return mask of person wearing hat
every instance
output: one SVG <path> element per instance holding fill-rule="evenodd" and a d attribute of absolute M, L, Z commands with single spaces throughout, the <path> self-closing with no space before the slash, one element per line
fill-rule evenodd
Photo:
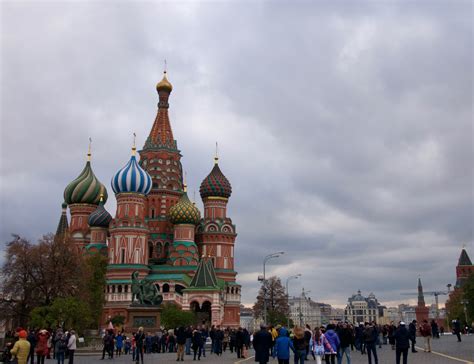
<path fill-rule="evenodd" d="M 15 344 L 11 351 L 12 356 L 16 358 L 18 362 L 18 364 L 26 364 L 28 359 L 28 357 L 30 350 L 30 344 L 26 339 L 28 334 L 25 330 L 21 330 L 18 334 L 19 339 Z"/>
<path fill-rule="evenodd" d="M 403 364 L 407 364 L 408 352 L 410 345 L 410 334 L 406 327 L 405 322 L 401 321 L 397 329 L 394 334 L 395 343 L 396 349 L 396 364 L 400 364 L 400 359 L 403 354 Z"/>

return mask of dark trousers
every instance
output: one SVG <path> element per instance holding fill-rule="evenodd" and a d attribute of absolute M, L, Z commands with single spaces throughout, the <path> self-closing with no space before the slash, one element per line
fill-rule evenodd
<path fill-rule="evenodd" d="M 68 364 L 74 364 L 74 356 L 75 350 L 69 350 L 69 359 Z"/>
<path fill-rule="evenodd" d="M 456 331 L 456 334 L 458 342 L 459 342 L 463 341 L 461 339 L 461 335 L 459 331 Z"/>
<path fill-rule="evenodd" d="M 198 360 L 200 360 L 202 353 L 202 347 L 193 347 L 194 356 L 194 360 L 196 360 L 196 355 L 198 355 Z"/>
<path fill-rule="evenodd" d="M 411 345 L 411 349 L 413 353 L 414 352 L 416 351 L 415 346 L 416 342 L 416 338 L 410 338 Z"/>
<path fill-rule="evenodd" d="M 278 364 L 289 364 L 289 359 L 278 359 Z"/>
<path fill-rule="evenodd" d="M 372 353 L 373 355 L 375 364 L 378 364 L 378 360 L 376 348 L 376 343 L 374 342 L 366 342 L 366 346 L 368 358 L 368 363 L 371 364 L 372 364 Z"/>
<path fill-rule="evenodd" d="M 141 358 L 141 363 L 143 364 L 144 362 L 144 354 L 143 356 L 144 348 L 142 347 L 137 347 L 136 350 L 136 363 L 139 364 Z"/>
<path fill-rule="evenodd" d="M 34 346 L 32 346 L 30 350 L 29 356 L 28 356 L 30 360 L 30 363 L 33 364 L 34 364 Z"/>
<path fill-rule="evenodd" d="M 325 354 L 325 358 L 326 364 L 335 364 L 336 360 L 336 354 Z"/>
<path fill-rule="evenodd" d="M 407 364 L 408 352 L 408 348 L 404 349 L 398 349 L 397 347 L 396 352 L 396 364 L 400 364 L 400 360 L 403 353 L 403 364 Z"/>
<path fill-rule="evenodd" d="M 243 346 L 236 346 L 236 348 L 237 358 L 241 358 L 242 356 L 242 352 Z"/>
<path fill-rule="evenodd" d="M 44 364 L 45 362 L 45 355 L 43 355 L 37 354 L 37 364 Z"/>
<path fill-rule="evenodd" d="M 306 356 L 306 350 L 296 350 L 294 356 L 294 363 L 297 364 L 304 364 L 304 363 Z"/>

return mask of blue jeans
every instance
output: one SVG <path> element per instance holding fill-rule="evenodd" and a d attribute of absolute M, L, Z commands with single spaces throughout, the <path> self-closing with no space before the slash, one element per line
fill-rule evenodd
<path fill-rule="evenodd" d="M 347 364 L 351 364 L 351 360 L 350 353 L 351 352 L 350 347 L 341 348 L 343 347 L 341 347 L 339 352 L 338 359 L 338 364 L 342 364 L 343 358 L 345 353 L 347 361 Z"/>
<path fill-rule="evenodd" d="M 185 354 L 187 355 L 191 355 L 191 347 L 192 339 L 190 338 L 186 338 L 185 347 Z"/>
<path fill-rule="evenodd" d="M 65 353 L 63 352 L 59 352 L 57 353 L 56 354 L 57 364 L 64 364 L 65 357 Z"/>
<path fill-rule="evenodd" d="M 304 364 L 305 359 L 306 355 L 306 350 L 296 350 L 295 352 L 294 359 L 294 363 L 297 364 Z"/>

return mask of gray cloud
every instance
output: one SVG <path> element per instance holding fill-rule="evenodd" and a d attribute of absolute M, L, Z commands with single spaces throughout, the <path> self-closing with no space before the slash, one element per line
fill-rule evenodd
<path fill-rule="evenodd" d="M 225 2 L 145 3 L 2 3 L 1 110 L 1 187 L 0 238 L 6 242 L 13 231 L 35 239 L 43 233 L 54 230 L 59 216 L 63 189 L 82 170 L 89 136 L 93 138 L 93 171 L 107 187 L 113 173 L 127 161 L 133 130 L 143 144 L 153 122 L 157 99 L 154 86 L 161 76 L 163 58 L 168 58 L 170 80 L 175 87 L 170 102 L 172 124 L 192 191 L 211 169 L 214 141 L 219 140 L 222 168 L 235 189 L 228 208 L 239 232 L 236 251 L 237 266 L 244 289 L 244 303 L 254 302 L 263 255 L 283 249 L 287 254 L 268 267 L 284 278 L 299 271 L 304 274 L 301 282 L 292 282 L 295 290 L 306 287 L 314 298 L 342 305 L 355 290 L 372 291 L 383 301 L 401 301 L 400 291 L 415 290 L 417 277 L 421 274 L 427 289 L 439 289 L 454 281 L 454 267 L 463 242 L 473 253 L 473 53 L 472 4 L 466 0 L 453 3 L 416 1 L 395 3 L 302 2 Z M 113 213 L 116 204 L 112 196 L 106 207 Z"/>

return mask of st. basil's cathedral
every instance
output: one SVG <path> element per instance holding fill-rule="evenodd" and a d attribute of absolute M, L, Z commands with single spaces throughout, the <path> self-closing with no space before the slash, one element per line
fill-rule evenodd
<path fill-rule="evenodd" d="M 86 254 L 102 254 L 108 257 L 105 292 L 106 300 L 103 315 L 105 321 L 108 317 L 125 316 L 125 328 L 136 328 L 140 326 L 158 328 L 160 318 L 156 308 L 132 306 L 132 272 L 138 272 L 139 279 L 152 282 L 163 297 L 164 303 L 174 303 L 186 311 L 195 311 L 199 321 L 214 325 L 238 326 L 240 321 L 241 286 L 236 283 L 237 273 L 234 269 L 234 245 L 237 233 L 231 219 L 227 215 L 227 204 L 232 192 L 231 185 L 219 168 L 217 154 L 212 170 L 201 183 L 200 192 L 204 207 L 204 217 L 188 196 L 181 163 L 181 153 L 174 138 L 168 113 L 169 98 L 173 88 L 165 72 L 163 78 L 156 87 L 159 96 L 158 111 L 149 135 L 142 150 L 137 151 L 133 144 L 130 160 L 111 178 L 111 186 L 117 201 L 116 213 L 114 219 L 105 208 L 108 195 L 106 187 L 97 179 L 92 170 L 90 149 L 86 164 L 80 175 L 67 186 L 64 192 L 64 203 L 57 234 L 67 234 L 75 246 Z M 70 225 L 67 220 L 67 207 L 70 211 Z"/>

